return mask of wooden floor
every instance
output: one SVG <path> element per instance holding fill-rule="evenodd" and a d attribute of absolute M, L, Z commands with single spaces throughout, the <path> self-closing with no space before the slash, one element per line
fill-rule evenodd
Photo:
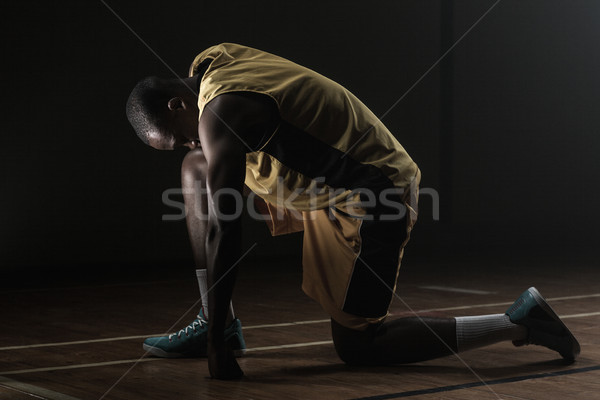
<path fill-rule="evenodd" d="M 0 297 L 2 306 L 0 338 L 0 399 L 393 399 L 406 397 L 422 399 L 600 399 L 600 273 L 594 263 L 582 261 L 501 260 L 496 257 L 458 257 L 443 261 L 420 261 L 406 256 L 392 310 L 395 315 L 404 315 L 412 310 L 431 314 L 454 316 L 503 312 L 522 291 L 533 285 L 539 289 L 579 339 L 582 346 L 582 355 L 573 365 L 564 365 L 554 352 L 535 346 L 517 348 L 505 343 L 419 364 L 371 368 L 348 367 L 339 361 L 330 340 L 328 317 L 300 291 L 301 270 L 298 259 L 243 266 L 235 296 L 236 310 L 244 325 L 244 332 L 249 350 L 240 363 L 246 375 L 242 381 L 225 382 L 209 379 L 205 359 L 166 360 L 144 356 L 141 344 L 144 337 L 182 327 L 191 321 L 197 310 L 197 289 L 193 269 L 164 278 L 140 273 L 135 279 L 101 278 L 102 270 L 90 270 L 87 275 L 100 277 L 87 282 L 51 282 L 47 285 L 22 285 L 18 282 L 4 282 Z"/>

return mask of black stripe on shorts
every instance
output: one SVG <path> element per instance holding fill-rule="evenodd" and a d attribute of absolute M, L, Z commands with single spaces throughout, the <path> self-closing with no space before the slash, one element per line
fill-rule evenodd
<path fill-rule="evenodd" d="M 370 318 L 376 318 L 386 314 L 392 299 L 399 263 L 400 250 L 407 237 L 407 222 L 406 214 L 403 218 L 390 220 L 368 219 L 363 220 L 359 229 L 361 240 L 361 250 L 355 264 L 343 307 L 343 311 L 358 316 Z"/>

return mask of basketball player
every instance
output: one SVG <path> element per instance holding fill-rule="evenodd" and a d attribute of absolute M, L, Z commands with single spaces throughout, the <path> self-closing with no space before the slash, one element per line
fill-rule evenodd
<path fill-rule="evenodd" d="M 245 185 L 260 198 L 271 215 L 270 226 L 273 234 L 304 230 L 302 289 L 329 313 L 336 352 L 345 363 L 378 365 L 422 361 L 510 339 L 517 345 L 540 344 L 556 351 L 570 362 L 579 354 L 579 344 L 535 288 L 528 289 L 505 313 L 472 317 L 446 318 L 402 318 L 386 321 L 404 248 L 416 219 L 420 170 L 402 146 L 370 110 L 342 86 L 313 71 L 272 54 L 239 45 L 226 43 L 209 48 L 194 59 L 187 79 L 144 78 L 133 90 L 127 104 L 127 115 L 138 136 L 149 146 L 162 150 L 189 147 L 181 169 L 188 225 L 204 303 L 198 319 L 174 335 L 146 339 L 145 348 L 158 356 L 184 356 L 207 355 L 211 377 L 235 380 L 243 375 L 233 353 L 245 350 L 240 322 L 234 318 L 230 302 L 241 252 L 240 195 Z"/>

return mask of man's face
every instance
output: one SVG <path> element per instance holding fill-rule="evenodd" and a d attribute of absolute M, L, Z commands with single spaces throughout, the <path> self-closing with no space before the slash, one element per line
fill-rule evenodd
<path fill-rule="evenodd" d="M 178 148 L 187 147 L 191 149 L 200 148 L 200 143 L 199 138 L 189 138 L 184 136 L 180 134 L 174 134 L 156 130 L 149 133 L 148 137 L 148 141 L 151 147 L 160 150 L 173 150 Z"/>
<path fill-rule="evenodd" d="M 175 110 L 171 110 L 164 120 L 165 122 L 164 127 L 157 127 L 148 134 L 148 143 L 154 148 L 160 150 L 172 150 L 183 147 L 187 147 L 193 149 L 200 147 L 200 140 L 199 142 L 197 115 L 190 111 L 179 109 Z"/>
<path fill-rule="evenodd" d="M 170 135 L 162 131 L 154 130 L 148 133 L 148 142 L 150 146 L 158 150 L 172 150 L 175 148 L 175 144 L 176 140 L 172 135 Z"/>

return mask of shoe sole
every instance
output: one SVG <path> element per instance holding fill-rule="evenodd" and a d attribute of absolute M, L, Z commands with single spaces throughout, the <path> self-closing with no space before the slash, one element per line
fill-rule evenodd
<path fill-rule="evenodd" d="M 542 310 L 548 314 L 556 322 L 564 329 L 567 334 L 569 342 L 571 347 L 569 352 L 559 352 L 564 359 L 568 361 L 574 361 L 576 357 L 580 354 L 580 346 L 577 340 L 560 318 L 535 287 L 528 288 L 528 291 L 533 297 Z"/>
<path fill-rule="evenodd" d="M 151 346 L 144 343 L 143 346 L 143 350 L 144 350 L 148 353 L 161 358 L 182 358 L 186 357 L 182 354 L 178 353 L 173 353 L 167 352 L 157 347 Z"/>

